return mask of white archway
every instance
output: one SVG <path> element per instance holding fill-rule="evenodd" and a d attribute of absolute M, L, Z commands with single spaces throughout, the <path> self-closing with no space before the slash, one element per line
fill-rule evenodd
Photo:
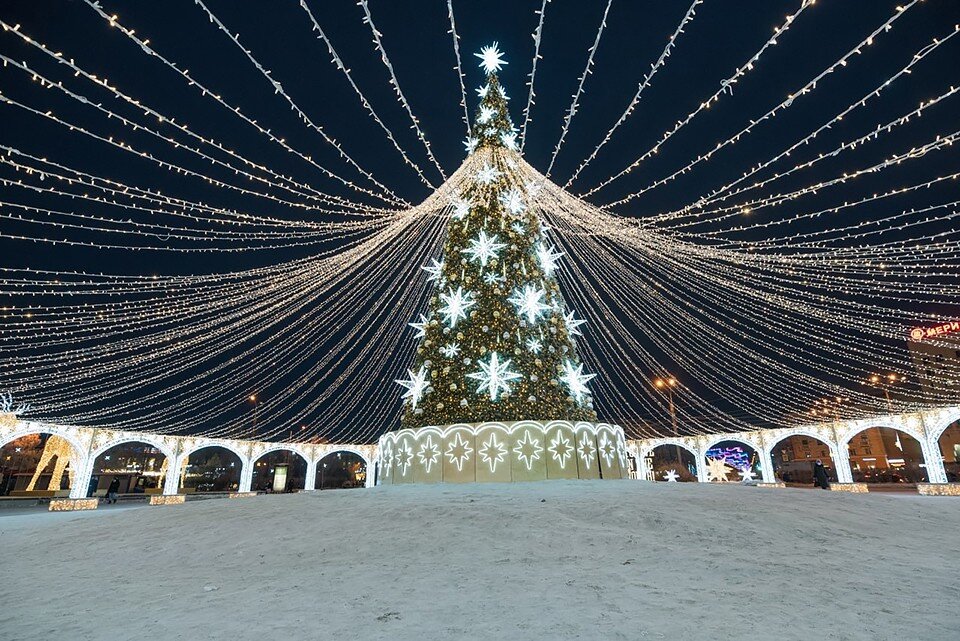
<path fill-rule="evenodd" d="M 773 450 L 776 446 L 784 441 L 794 437 L 806 437 L 814 440 L 826 446 L 837 476 L 837 482 L 850 482 L 849 462 L 847 456 L 842 456 L 838 444 L 831 439 L 826 438 L 815 430 L 801 427 L 787 430 L 778 430 L 771 439 L 765 443 L 765 448 L 763 454 L 764 458 L 770 460 L 771 470 L 774 474 L 772 459 Z"/>
<path fill-rule="evenodd" d="M 248 455 L 241 450 L 234 444 L 228 441 L 199 441 L 192 444 L 190 448 L 181 452 L 177 459 L 177 464 L 174 469 L 168 472 L 167 482 L 164 493 L 176 493 L 179 488 L 179 478 L 184 466 L 189 464 L 190 457 L 199 451 L 210 448 L 221 448 L 230 452 L 237 456 L 241 464 L 238 488 L 238 492 L 248 492 L 250 488 L 251 474 L 251 465 Z M 167 490 L 175 483 L 173 492 Z"/>
<path fill-rule="evenodd" d="M 316 473 L 323 460 L 333 455 L 340 453 L 346 453 L 355 455 L 364 463 L 364 469 L 365 487 L 371 487 L 374 479 L 373 478 L 375 472 L 374 463 L 366 454 L 357 448 L 347 446 L 343 447 L 336 446 L 326 450 L 314 460 L 312 465 L 308 466 L 308 475 L 312 475 L 311 477 L 314 485 L 316 481 Z M 377 460 L 380 459 L 378 454 Z M 389 462 L 384 463 L 389 464 Z"/>
<path fill-rule="evenodd" d="M 0 448 L 4 447 L 17 440 L 26 436 L 37 435 L 44 435 L 57 436 L 69 444 L 71 451 L 69 462 L 68 478 L 70 483 L 69 493 L 71 497 L 78 497 L 85 495 L 86 487 L 83 479 L 88 459 L 84 453 L 86 447 L 77 439 L 73 429 L 64 426 L 48 425 L 43 423 L 25 422 L 20 422 L 15 429 L 0 437 Z"/>
<path fill-rule="evenodd" d="M 849 447 L 853 438 L 870 429 L 887 429 L 901 433 L 914 439 L 919 444 L 926 482 L 944 482 L 945 479 L 941 480 L 942 472 L 942 462 L 936 441 L 931 442 L 922 431 L 922 427 L 909 425 L 906 421 L 899 421 L 895 423 L 884 421 L 858 421 L 848 427 L 839 440 L 838 446 L 843 450 L 844 457 L 848 462 L 852 480 L 853 467 L 849 462 Z"/>
<path fill-rule="evenodd" d="M 743 433 L 728 433 L 715 435 L 704 443 L 698 465 L 698 479 L 704 482 L 708 482 L 707 471 L 708 464 L 707 455 L 710 450 L 721 443 L 727 442 L 738 443 L 746 446 L 753 450 L 758 456 L 763 481 L 772 482 L 774 478 L 769 452 L 757 441 Z"/>

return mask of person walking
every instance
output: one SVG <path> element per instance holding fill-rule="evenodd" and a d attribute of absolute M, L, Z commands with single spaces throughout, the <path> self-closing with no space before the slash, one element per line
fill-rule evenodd
<path fill-rule="evenodd" d="M 813 471 L 814 481 L 814 487 L 819 487 L 823 489 L 829 489 L 829 480 L 827 471 L 821 460 L 817 459 L 815 463 Z"/>
<path fill-rule="evenodd" d="M 120 483 L 119 477 L 114 477 L 111 482 L 108 488 L 107 495 L 108 503 L 116 503 L 118 499 L 118 494 Z"/>

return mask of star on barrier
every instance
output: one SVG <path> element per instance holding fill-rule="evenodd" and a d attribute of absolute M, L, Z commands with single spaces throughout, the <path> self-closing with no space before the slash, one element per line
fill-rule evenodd
<path fill-rule="evenodd" d="M 558 431 L 548 446 L 547 451 L 551 453 L 553 460 L 557 461 L 562 469 L 565 468 L 567 460 L 571 458 L 575 449 L 568 438 Z"/>
<path fill-rule="evenodd" d="M 489 438 L 478 451 L 481 462 L 485 463 L 489 465 L 490 473 L 494 473 L 497 465 L 505 460 L 508 453 L 508 449 L 504 443 L 496 439 L 496 434 L 492 433 Z"/>
<path fill-rule="evenodd" d="M 413 452 L 409 445 L 398 445 L 396 456 L 396 464 L 400 470 L 401 476 L 405 476 L 413 459 Z"/>
<path fill-rule="evenodd" d="M 587 467 L 591 466 L 596 452 L 594 444 L 588 434 L 584 433 L 581 438 L 579 444 L 578 452 L 581 458 Z"/>
<path fill-rule="evenodd" d="M 524 463 L 528 471 L 532 469 L 533 462 L 540 459 L 540 455 L 543 451 L 543 447 L 540 444 L 538 439 L 534 439 L 531 432 L 527 429 L 522 440 L 518 441 L 513 449 L 514 453 L 516 453 L 519 460 Z"/>
<path fill-rule="evenodd" d="M 426 440 L 421 447 L 418 453 L 418 458 L 420 462 L 424 467 L 426 473 L 430 473 L 433 465 L 437 463 L 441 455 L 440 447 L 432 441 L 432 435 L 428 435 Z"/>
<path fill-rule="evenodd" d="M 448 460 L 456 466 L 458 471 L 462 471 L 464 463 L 468 460 L 474 451 L 469 442 L 463 439 L 461 434 L 458 432 L 453 440 L 449 443 L 446 453 Z"/>
<path fill-rule="evenodd" d="M 613 461 L 615 454 L 615 447 L 613 443 L 609 438 L 607 434 L 603 433 L 599 442 L 599 449 L 600 455 L 602 455 L 608 466 L 612 466 Z"/>

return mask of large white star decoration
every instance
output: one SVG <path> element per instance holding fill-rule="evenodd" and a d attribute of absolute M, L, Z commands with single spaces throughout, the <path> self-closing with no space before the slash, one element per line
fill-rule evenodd
<path fill-rule="evenodd" d="M 570 359 L 566 359 L 563 365 L 564 372 L 560 379 L 566 384 L 571 395 L 577 402 L 581 402 L 585 396 L 590 394 L 586 384 L 597 375 L 595 374 L 583 374 L 583 364 L 575 366 Z"/>
<path fill-rule="evenodd" d="M 409 326 L 414 328 L 417 332 L 414 338 L 423 338 L 426 332 L 426 328 L 429 323 L 428 319 L 421 313 L 419 322 L 414 322 L 408 323 Z"/>
<path fill-rule="evenodd" d="M 552 245 L 548 247 L 545 242 L 539 242 L 536 247 L 536 252 L 542 269 L 547 276 L 551 276 L 556 268 L 558 261 L 565 253 L 555 251 L 556 247 Z"/>
<path fill-rule="evenodd" d="M 471 199 L 461 198 L 453 201 L 453 212 L 450 216 L 456 220 L 463 220 L 468 214 L 470 210 L 474 205 L 473 201 Z"/>
<path fill-rule="evenodd" d="M 521 289 L 515 290 L 513 296 L 508 300 L 516 307 L 518 315 L 526 317 L 527 322 L 532 324 L 535 323 L 542 313 L 551 307 L 544 302 L 546 291 L 531 284 L 527 284 Z"/>
<path fill-rule="evenodd" d="M 413 458 L 413 451 L 407 443 L 403 445 L 398 445 L 396 456 L 396 464 L 400 471 L 401 476 L 405 476 Z"/>
<path fill-rule="evenodd" d="M 472 259 L 480 263 L 485 268 L 490 259 L 497 257 L 499 250 L 506 246 L 504 243 L 497 243 L 498 238 L 497 234 L 489 235 L 482 229 L 477 238 L 471 240 L 468 248 L 463 252 L 470 255 Z"/>
<path fill-rule="evenodd" d="M 600 455 L 606 460 L 608 466 L 612 465 L 615 454 L 615 447 L 613 443 L 605 432 L 601 437 L 598 443 Z"/>
<path fill-rule="evenodd" d="M 751 468 L 747 468 L 747 469 L 739 471 L 740 476 L 742 481 L 747 482 L 745 481 L 750 481 L 754 479 L 754 473 Z"/>
<path fill-rule="evenodd" d="M 442 272 L 444 268 L 444 262 L 431 259 L 431 264 L 423 266 L 421 268 L 429 274 L 428 281 L 437 281 L 442 279 Z"/>
<path fill-rule="evenodd" d="M 477 88 L 476 91 L 480 99 L 482 99 L 486 97 L 490 89 L 490 84 L 485 85 Z"/>
<path fill-rule="evenodd" d="M 561 468 L 565 468 L 567 460 L 572 457 L 574 451 L 574 447 L 568 438 L 558 431 L 550 442 L 547 451 L 550 452 L 554 460 L 558 462 Z"/>
<path fill-rule="evenodd" d="M 468 460 L 473 452 L 473 450 L 468 441 L 464 440 L 460 432 L 456 432 L 454 440 L 449 443 L 446 453 L 448 460 L 456 466 L 458 471 L 462 471 L 464 463 Z"/>
<path fill-rule="evenodd" d="M 491 121 L 497 112 L 494 108 L 486 106 L 481 106 L 480 111 L 477 117 L 477 123 L 485 124 Z"/>
<path fill-rule="evenodd" d="M 477 173 L 476 178 L 479 183 L 484 184 L 490 184 L 502 176 L 502 172 L 492 166 L 487 162 L 485 162 L 482 168 Z"/>
<path fill-rule="evenodd" d="M 730 468 L 727 464 L 725 458 L 707 458 L 707 475 L 708 481 L 718 481 L 723 482 L 727 481 L 727 475 Z"/>
<path fill-rule="evenodd" d="M 428 435 L 426 440 L 422 445 L 417 455 L 420 462 L 424 467 L 425 471 L 429 474 L 433 465 L 437 463 L 441 454 L 438 444 L 433 442 L 432 435 Z"/>
<path fill-rule="evenodd" d="M 505 460 L 508 454 L 508 450 L 504 442 L 496 440 L 496 433 L 491 433 L 490 438 L 484 442 L 478 452 L 480 461 L 489 465 L 490 473 L 494 473 L 497 465 Z"/>
<path fill-rule="evenodd" d="M 498 46 L 498 42 L 493 42 L 492 45 L 482 47 L 480 53 L 473 54 L 482 60 L 479 66 L 484 69 L 487 75 L 500 70 L 502 66 L 508 64 L 503 58 L 503 52 L 499 51 Z"/>
<path fill-rule="evenodd" d="M 464 142 L 465 147 L 468 155 L 473 153 L 478 145 L 479 141 L 476 137 L 468 137 Z"/>
<path fill-rule="evenodd" d="M 453 358 L 459 353 L 460 349 L 459 344 L 455 343 L 449 343 L 443 346 L 439 350 L 442 355 L 448 358 Z"/>
<path fill-rule="evenodd" d="M 587 433 L 584 433 L 581 438 L 579 443 L 578 452 L 586 467 L 590 467 L 594 458 L 596 450 L 593 441 Z"/>
<path fill-rule="evenodd" d="M 496 401 L 502 393 L 511 391 L 510 382 L 522 378 L 521 374 L 509 370 L 512 361 L 508 359 L 501 362 L 497 352 L 492 352 L 487 362 L 477 361 L 482 370 L 467 375 L 467 377 L 478 381 L 477 393 L 488 392 L 491 401 Z"/>
<path fill-rule="evenodd" d="M 518 148 L 517 141 L 517 132 L 507 132 L 502 134 L 501 135 L 501 141 L 505 148 L 512 150 L 516 150 Z"/>
<path fill-rule="evenodd" d="M 468 310 L 477 303 L 472 292 L 464 292 L 461 285 L 454 291 L 452 289 L 446 293 L 441 294 L 440 297 L 444 304 L 439 310 L 444 317 L 444 321 L 452 330 L 456 325 L 459 319 L 466 319 Z"/>
<path fill-rule="evenodd" d="M 576 319 L 574 315 L 575 313 L 572 309 L 570 312 L 564 315 L 564 323 L 570 336 L 583 336 L 579 328 L 579 327 L 588 321 L 581 319 Z"/>
<path fill-rule="evenodd" d="M 531 430 L 526 430 L 523 439 L 517 441 L 513 450 L 517 455 L 518 460 L 525 464 L 528 471 L 532 469 L 532 465 L 534 461 L 539 460 L 540 455 L 543 451 L 543 447 L 540 444 L 538 439 L 533 439 Z"/>
<path fill-rule="evenodd" d="M 531 338 L 526 341 L 526 347 L 531 353 L 537 354 L 541 351 L 542 347 L 542 343 L 539 339 Z"/>
<path fill-rule="evenodd" d="M 515 215 L 520 214 L 527 208 L 523 201 L 522 193 L 518 189 L 514 188 L 501 194 L 499 198 L 499 201 L 507 211 Z"/>
<path fill-rule="evenodd" d="M 663 477 L 667 482 L 678 482 L 679 475 L 676 470 L 672 469 L 666 472 Z"/>
<path fill-rule="evenodd" d="M 400 397 L 404 399 L 410 398 L 413 409 L 415 409 L 423 395 L 424 391 L 428 386 L 426 368 L 421 366 L 416 374 L 411 370 L 407 370 L 410 378 L 405 380 L 398 379 L 394 381 L 408 390 Z"/>

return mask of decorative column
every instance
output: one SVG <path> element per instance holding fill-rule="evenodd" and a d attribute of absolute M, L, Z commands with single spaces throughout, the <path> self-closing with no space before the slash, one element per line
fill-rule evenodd
<path fill-rule="evenodd" d="M 304 485 L 304 490 L 316 490 L 316 475 L 318 462 L 317 460 L 313 460 L 307 463 L 305 482 Z"/>
<path fill-rule="evenodd" d="M 71 460 L 71 466 L 75 465 L 76 469 L 74 473 L 70 475 L 72 477 L 69 497 L 75 499 L 86 498 L 92 474 L 92 469 L 95 462 L 89 454 L 82 456 L 77 456 Z"/>
<path fill-rule="evenodd" d="M 760 460 L 762 481 L 766 483 L 771 483 L 776 482 L 775 473 L 770 450 L 766 448 L 762 448 L 760 451 Z"/>
<path fill-rule="evenodd" d="M 240 481 L 238 489 L 238 492 L 242 493 L 251 492 L 252 481 L 253 463 L 248 460 L 241 460 L 241 470 Z"/>
<path fill-rule="evenodd" d="M 173 495 L 178 494 L 179 488 L 179 481 L 183 465 L 186 463 L 186 460 L 177 453 L 169 459 L 170 461 L 164 481 L 163 495 Z M 179 450 L 179 441 L 178 443 L 178 452 Z"/>
<path fill-rule="evenodd" d="M 835 441 L 833 445 L 836 454 L 834 457 L 838 480 L 839 483 L 853 483 L 852 471 L 850 465 L 848 444 Z"/>
<path fill-rule="evenodd" d="M 704 483 L 708 483 L 707 466 L 707 460 L 706 453 L 698 450 L 697 455 L 697 465 L 696 469 L 698 482 Z"/>
<path fill-rule="evenodd" d="M 365 458 L 366 473 L 365 482 L 365 488 L 371 488 L 375 486 L 376 460 L 377 459 L 369 460 Z"/>
<path fill-rule="evenodd" d="M 921 441 L 921 448 L 929 483 L 946 483 L 947 479 L 943 459 L 938 442 L 931 441 L 930 437 Z"/>

